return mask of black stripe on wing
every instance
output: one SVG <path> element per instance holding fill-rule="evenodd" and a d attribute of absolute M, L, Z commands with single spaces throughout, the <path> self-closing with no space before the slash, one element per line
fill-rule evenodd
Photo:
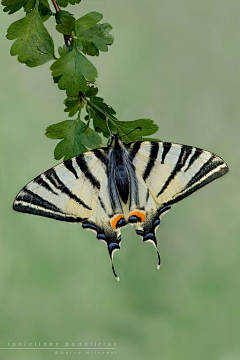
<path fill-rule="evenodd" d="M 170 175 L 164 184 L 162 188 L 157 195 L 157 197 L 161 195 L 167 188 L 175 177 L 181 170 L 184 166 L 192 150 L 192 147 L 185 145 L 183 145 L 181 149 L 180 154 L 178 158 L 178 160 Z"/>
<path fill-rule="evenodd" d="M 77 180 L 79 177 L 73 165 L 72 159 L 70 159 L 68 160 L 63 162 L 64 166 L 74 175 Z"/>
<path fill-rule="evenodd" d="M 165 158 L 168 153 L 170 150 L 172 146 L 172 144 L 168 142 L 163 142 L 163 149 L 161 163 L 164 164 Z"/>
<path fill-rule="evenodd" d="M 139 150 L 141 146 L 141 141 L 137 141 L 132 144 L 131 145 L 129 148 L 129 157 L 130 161 L 133 161 Z"/>
<path fill-rule="evenodd" d="M 152 170 L 155 164 L 155 162 L 157 158 L 159 150 L 159 143 L 155 142 L 152 142 L 151 147 L 150 153 L 149 155 L 149 159 L 144 171 L 143 176 L 144 181 L 146 181 L 148 177 L 149 177 Z"/>
<path fill-rule="evenodd" d="M 73 217 L 69 215 L 62 214 L 61 212 L 55 212 L 48 211 L 42 208 L 31 205 L 23 202 L 18 202 L 19 201 L 15 200 L 13 207 L 14 210 L 20 212 L 32 214 L 45 217 L 52 218 L 56 220 L 64 221 L 69 222 L 76 223 L 80 223 L 86 220 L 87 220 L 87 218 Z"/>
<path fill-rule="evenodd" d="M 105 213 L 107 213 L 107 211 L 105 205 L 100 196 L 98 196 L 98 199 L 101 206 Z"/>
<path fill-rule="evenodd" d="M 176 203 L 190 195 L 197 190 L 211 182 L 227 173 L 229 169 L 227 165 L 221 158 L 216 156 L 212 156 L 199 170 L 189 181 L 185 187 L 180 193 L 176 194 L 174 198 L 170 200 L 162 205 L 170 205 Z"/>
<path fill-rule="evenodd" d="M 50 192 L 56 195 L 58 195 L 57 192 L 54 191 L 42 177 L 42 175 L 39 176 L 33 180 L 34 182 L 35 183 L 41 186 Z"/>
<path fill-rule="evenodd" d="M 107 148 L 103 148 L 99 149 L 96 149 L 92 150 L 92 151 L 96 157 L 96 158 L 100 160 L 105 167 L 107 167 L 109 162 L 108 157 L 107 158 L 108 154 Z"/>
<path fill-rule="evenodd" d="M 57 189 L 66 195 L 71 199 L 75 201 L 80 205 L 89 210 L 92 210 L 87 204 L 69 190 L 69 188 L 61 181 L 56 172 L 53 168 L 51 171 L 51 172 L 45 174 L 45 175 L 49 182 L 51 182 L 54 187 L 55 185 L 56 189 Z"/>
<path fill-rule="evenodd" d="M 88 166 L 86 161 L 85 160 L 84 154 L 83 154 L 76 156 L 76 161 L 80 169 L 84 174 L 87 179 L 89 180 L 93 187 L 96 187 L 99 191 L 100 189 L 100 182 L 95 177 L 90 170 Z"/>
<path fill-rule="evenodd" d="M 207 162 L 203 164 L 203 165 L 199 170 L 190 180 L 186 186 L 186 188 L 190 187 L 195 183 L 202 179 L 207 174 L 211 171 L 218 167 L 219 165 L 223 165 L 224 163 L 225 162 L 221 159 L 217 158 L 214 156 L 212 156 Z"/>
<path fill-rule="evenodd" d="M 194 153 L 191 157 L 190 159 L 187 167 L 184 171 L 185 172 L 187 172 L 191 166 L 200 156 L 203 152 L 203 150 L 198 148 L 195 148 L 195 152 Z"/>
<path fill-rule="evenodd" d="M 58 207 L 34 193 L 26 188 L 24 188 L 17 196 L 14 203 L 13 208 L 15 210 L 20 211 L 22 210 L 18 210 L 18 206 L 23 207 L 23 203 L 40 207 L 43 209 L 50 210 L 50 211 L 62 213 L 62 212 Z"/>

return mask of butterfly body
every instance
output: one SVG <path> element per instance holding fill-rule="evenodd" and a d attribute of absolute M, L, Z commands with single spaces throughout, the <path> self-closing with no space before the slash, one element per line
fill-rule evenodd
<path fill-rule="evenodd" d="M 25 186 L 18 194 L 13 205 L 14 210 L 53 218 L 59 220 L 81 223 L 83 228 L 94 231 L 98 239 L 106 243 L 111 259 L 115 251 L 120 249 L 121 241 L 121 228 L 128 224 L 132 224 L 144 242 L 151 242 L 157 250 L 158 258 L 158 269 L 160 265 L 160 257 L 157 247 L 156 230 L 160 223 L 162 214 L 168 211 L 171 206 L 210 182 L 223 175 L 229 170 L 226 164 L 219 156 L 207 151 L 189 146 L 164 142 L 136 142 L 128 144 L 124 143 L 118 135 L 112 135 L 110 145 L 104 148 L 95 149 L 65 161 L 42 174 Z M 114 275 L 118 278 L 114 268 L 112 264 Z"/>

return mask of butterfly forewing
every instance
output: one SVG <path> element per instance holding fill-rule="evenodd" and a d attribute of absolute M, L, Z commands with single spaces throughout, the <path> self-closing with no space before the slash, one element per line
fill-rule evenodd
<path fill-rule="evenodd" d="M 20 191 L 15 200 L 13 206 L 14 210 L 53 218 L 66 221 L 75 222 L 80 222 L 91 216 L 94 211 L 98 199 L 98 195 L 100 188 L 100 184 L 105 174 L 105 165 L 95 156 L 93 152 L 88 152 L 84 154 L 68 160 L 56 166 L 42 174 L 29 183 Z"/>
<path fill-rule="evenodd" d="M 225 174 L 228 170 L 227 164 L 218 156 L 210 152 L 197 148 L 185 145 L 175 144 L 164 142 L 142 142 L 140 147 L 133 160 L 136 170 L 143 178 L 152 195 L 159 206 L 173 204 L 181 200 L 210 182 Z"/>

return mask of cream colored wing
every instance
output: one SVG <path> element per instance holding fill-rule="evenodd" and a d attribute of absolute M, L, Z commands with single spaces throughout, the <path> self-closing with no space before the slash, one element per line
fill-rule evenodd
<path fill-rule="evenodd" d="M 139 144 L 139 148 L 134 157 L 133 162 L 137 173 L 141 175 L 154 199 L 158 206 L 172 205 L 186 197 L 212 181 L 224 175 L 228 170 L 227 164 L 218 156 L 208 151 L 185 145 L 175 144 L 164 142 L 143 142 Z M 131 144 L 130 149 L 134 147 L 134 144 Z"/>
<path fill-rule="evenodd" d="M 43 216 L 65 221 L 81 223 L 84 229 L 89 229 L 96 232 L 97 239 L 104 241 L 106 243 L 111 260 L 115 251 L 120 249 L 121 238 L 120 227 L 126 224 L 124 221 L 123 211 L 121 207 L 112 209 L 111 201 L 108 190 L 107 166 L 108 162 L 108 149 L 101 148 L 85 153 L 64 162 L 54 167 L 37 177 L 23 188 L 16 197 L 12 208 L 17 211 Z M 112 264 L 114 275 L 118 278 Z"/>
<path fill-rule="evenodd" d="M 157 247 L 156 230 L 160 223 L 162 214 L 166 213 L 172 205 L 186 197 L 212 181 L 225 174 L 228 170 L 226 163 L 218 156 L 210 152 L 189 146 L 162 142 L 135 142 L 129 146 L 129 156 L 135 168 L 137 187 L 139 192 L 133 193 L 131 203 L 133 206 L 130 210 L 128 222 L 135 225 L 137 234 L 141 236 L 144 242 L 150 242 L 156 247 L 158 256 L 158 270 L 160 267 L 160 255 Z M 137 193 L 137 201 L 135 200 Z"/>
<path fill-rule="evenodd" d="M 92 152 L 88 152 L 68 160 L 54 167 L 37 177 L 23 188 L 18 194 L 14 201 L 13 209 L 17 211 L 53 218 L 59 220 L 74 222 L 81 222 L 90 217 L 94 212 L 97 202 L 101 184 L 104 176 L 106 167 L 102 161 Z"/>

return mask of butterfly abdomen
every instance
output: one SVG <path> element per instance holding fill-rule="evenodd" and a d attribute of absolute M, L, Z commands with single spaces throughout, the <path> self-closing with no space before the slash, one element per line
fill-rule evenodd
<path fill-rule="evenodd" d="M 123 146 L 117 141 L 116 141 L 112 150 L 111 157 L 110 165 L 108 171 L 109 175 L 108 179 L 109 183 L 109 187 L 110 193 L 114 193 L 113 189 L 116 189 L 120 199 L 125 205 L 128 201 L 130 192 L 130 179 L 128 167 L 127 160 Z"/>

